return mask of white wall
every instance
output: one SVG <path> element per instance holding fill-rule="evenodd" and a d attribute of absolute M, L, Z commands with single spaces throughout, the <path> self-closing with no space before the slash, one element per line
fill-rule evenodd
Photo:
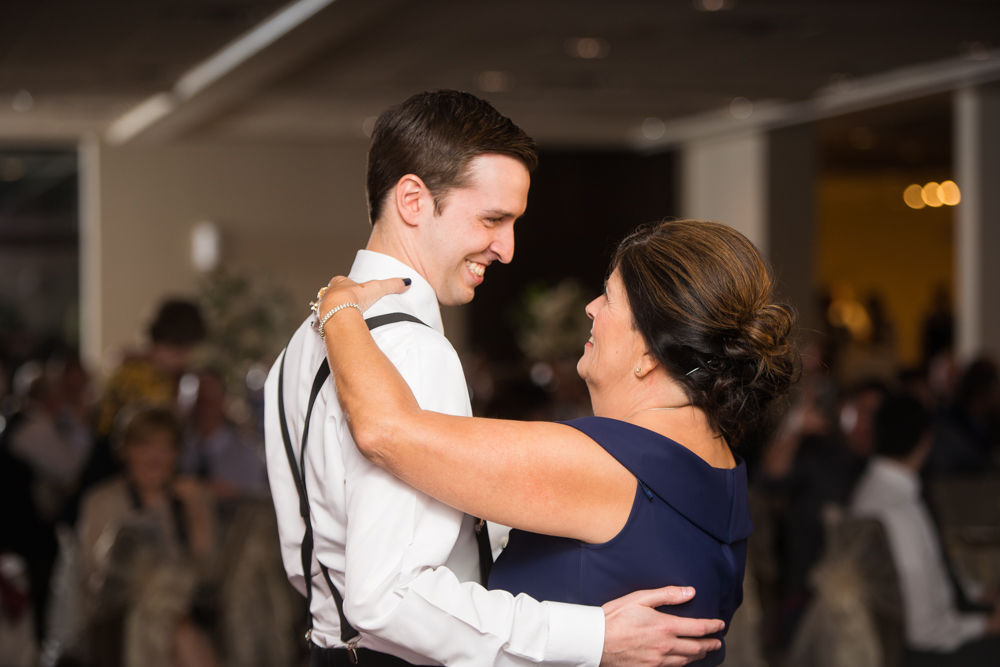
<path fill-rule="evenodd" d="M 681 151 L 681 203 L 683 217 L 721 222 L 734 228 L 742 233 L 764 252 L 768 252 L 767 203 L 767 137 L 764 131 L 755 131 L 746 134 L 694 141 L 684 145 Z"/>
<path fill-rule="evenodd" d="M 197 144 L 121 147 L 86 144 L 82 152 L 82 267 L 83 355 L 94 369 L 108 352 L 137 344 L 157 303 L 167 295 L 192 295 L 198 278 L 190 259 L 190 229 L 198 220 L 213 220 L 223 232 L 223 264 L 240 272 L 269 272 L 288 288 L 304 318 L 317 288 L 335 274 L 348 272 L 356 250 L 364 246 L 370 232 L 364 194 L 366 142 L 346 145 L 247 145 Z"/>

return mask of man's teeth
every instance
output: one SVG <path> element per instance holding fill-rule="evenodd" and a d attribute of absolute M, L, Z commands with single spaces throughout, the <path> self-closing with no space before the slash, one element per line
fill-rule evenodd
<path fill-rule="evenodd" d="M 485 265 L 466 260 L 466 265 L 471 272 L 476 275 L 482 277 L 485 272 Z"/>

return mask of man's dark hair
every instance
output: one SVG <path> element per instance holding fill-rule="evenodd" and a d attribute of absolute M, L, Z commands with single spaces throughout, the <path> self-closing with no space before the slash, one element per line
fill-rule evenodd
<path fill-rule="evenodd" d="M 149 329 L 149 336 L 154 343 L 164 343 L 180 347 L 190 347 L 203 340 L 207 333 L 205 324 L 198 306 L 189 301 L 174 299 L 162 303 L 154 320 Z"/>
<path fill-rule="evenodd" d="M 500 154 L 516 159 L 530 172 L 534 170 L 538 161 L 536 144 L 527 134 L 485 101 L 467 93 L 449 90 L 417 94 L 385 111 L 376 121 L 368 154 L 366 187 L 370 220 L 373 224 L 380 218 L 386 197 L 404 175 L 414 174 L 420 177 L 433 195 L 436 215 L 442 211 L 448 190 L 468 186 L 468 166 L 473 159 L 484 154 Z"/>
<path fill-rule="evenodd" d="M 914 450 L 932 423 L 930 414 L 921 402 L 911 396 L 894 396 L 887 399 L 878 410 L 875 417 L 876 450 L 878 454 L 895 458 L 905 458 Z"/>

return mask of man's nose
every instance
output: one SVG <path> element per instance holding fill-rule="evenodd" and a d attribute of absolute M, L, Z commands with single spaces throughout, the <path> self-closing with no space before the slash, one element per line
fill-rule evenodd
<path fill-rule="evenodd" d="M 507 264 L 513 259 L 514 251 L 514 238 L 513 223 L 501 225 L 497 228 L 492 242 L 489 249 L 496 255 L 498 260 L 502 263 Z"/>

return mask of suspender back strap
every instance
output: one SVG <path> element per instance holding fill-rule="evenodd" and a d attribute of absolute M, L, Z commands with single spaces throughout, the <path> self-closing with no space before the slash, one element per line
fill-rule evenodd
<path fill-rule="evenodd" d="M 286 347 L 279 370 L 278 405 L 280 426 L 284 447 L 299 498 L 299 510 L 305 526 L 305 530 L 300 550 L 302 570 L 306 585 L 307 608 L 311 610 L 312 588 L 311 566 L 314 547 L 313 531 L 307 491 L 304 474 L 310 422 L 314 404 L 324 384 L 331 374 L 328 361 L 324 359 L 314 378 L 305 416 L 300 448 L 299 461 L 296 460 L 285 413 L 284 402 L 283 382 Z M 327 567 L 320 563 L 322 573 L 336 604 L 340 620 L 341 640 L 346 643 L 358 637 L 358 631 L 351 626 L 343 612 L 343 599 L 339 591 L 332 581 Z M 366 324 L 370 330 L 389 324 L 399 322 L 411 322 L 428 326 L 419 319 L 406 313 L 391 313 L 366 319 Z M 310 610 L 309 624 L 310 632 L 312 627 L 312 618 Z"/>

